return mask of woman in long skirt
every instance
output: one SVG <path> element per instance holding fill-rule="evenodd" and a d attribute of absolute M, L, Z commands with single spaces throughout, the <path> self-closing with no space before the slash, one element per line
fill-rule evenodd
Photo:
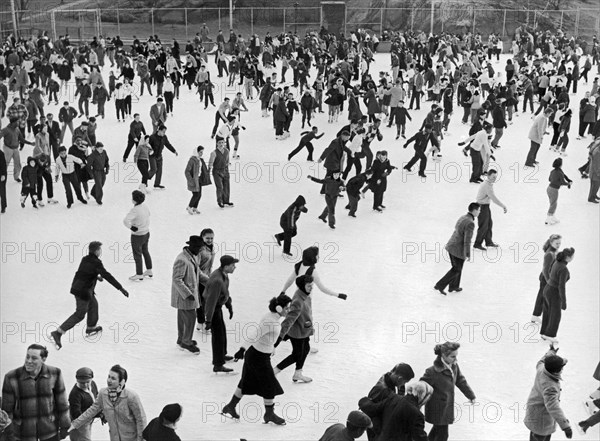
<path fill-rule="evenodd" d="M 292 299 L 283 293 L 271 299 L 269 305 L 269 312 L 261 319 L 256 336 L 252 338 L 253 342 L 251 346 L 245 353 L 241 379 L 230 401 L 222 410 L 223 415 L 236 419 L 240 418 L 236 408 L 243 395 L 258 395 L 264 398 L 265 414 L 263 418 L 266 423 L 272 422 L 278 425 L 285 425 L 285 420 L 274 413 L 274 400 L 275 396 L 283 394 L 283 390 L 275 376 L 270 360 L 271 356 L 274 351 L 274 345 L 280 334 L 281 326 L 280 319 L 286 316 Z"/>
<path fill-rule="evenodd" d="M 543 295 L 544 289 L 550 276 L 550 271 L 555 260 L 556 254 L 561 244 L 562 237 L 557 234 L 552 234 L 548 239 L 543 246 L 544 255 L 542 272 L 540 273 L 539 278 L 540 283 L 531 320 L 533 323 L 537 322 L 541 323 L 541 318 L 543 307 Z"/>

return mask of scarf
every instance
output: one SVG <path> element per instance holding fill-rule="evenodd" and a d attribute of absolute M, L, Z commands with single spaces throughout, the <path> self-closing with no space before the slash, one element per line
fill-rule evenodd
<path fill-rule="evenodd" d="M 108 391 L 109 399 L 111 403 L 115 404 L 118 399 L 119 398 L 122 391 L 125 387 L 125 385 L 120 385 L 115 389 L 110 389 L 109 387 Z"/>

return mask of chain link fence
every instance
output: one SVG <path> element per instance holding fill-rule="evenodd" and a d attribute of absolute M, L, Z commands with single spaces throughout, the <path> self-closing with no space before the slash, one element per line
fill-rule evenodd
<path fill-rule="evenodd" d="M 440 2 L 433 9 L 403 8 L 344 8 L 330 13 L 326 7 L 308 8 L 300 7 L 278 8 L 235 8 L 232 14 L 232 28 L 245 38 L 255 33 L 263 38 L 268 30 L 272 34 L 292 31 L 302 35 L 311 31 L 317 31 L 323 26 L 334 31 L 348 33 L 360 28 L 379 33 L 385 30 L 404 31 L 447 32 L 452 33 L 479 32 L 485 35 L 491 32 L 497 33 L 507 39 L 514 37 L 516 29 L 524 25 L 545 30 L 562 30 L 570 35 L 580 36 L 587 40 L 600 33 L 600 9 L 540 10 L 477 9 L 464 3 Z M 107 9 L 81 9 L 61 7 L 53 9 L 42 9 L 16 12 L 20 36 L 36 35 L 44 31 L 54 38 L 67 33 L 75 40 L 87 40 L 96 35 L 112 36 L 120 35 L 123 40 L 131 40 L 135 36 L 142 38 L 156 34 L 164 38 L 172 38 L 182 41 L 192 39 L 205 22 L 210 30 L 210 37 L 215 40 L 218 30 L 222 29 L 225 39 L 229 40 L 230 17 L 228 8 L 171 8 L 125 9 L 116 7 Z M 4 36 L 13 31 L 11 12 L 0 8 L 0 35 Z"/>

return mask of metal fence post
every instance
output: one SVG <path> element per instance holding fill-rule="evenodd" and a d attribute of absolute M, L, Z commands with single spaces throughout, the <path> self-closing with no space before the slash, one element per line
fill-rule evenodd
<path fill-rule="evenodd" d="M 380 34 L 384 33 L 383 32 L 383 22 L 384 12 L 384 8 L 381 9 L 380 18 Z"/>
<path fill-rule="evenodd" d="M 411 9 L 411 25 L 410 29 L 412 33 L 413 32 L 414 20 L 414 9 Z"/>
<path fill-rule="evenodd" d="M 254 15 L 253 13 L 254 9 L 253 6 L 250 10 L 250 27 L 252 36 L 254 34 L 254 30 L 253 26 L 254 22 Z"/>
<path fill-rule="evenodd" d="M 476 9 L 474 9 L 473 12 L 473 22 L 472 27 L 473 25 L 472 33 L 475 34 L 476 18 Z"/>
<path fill-rule="evenodd" d="M 117 34 L 119 35 L 121 34 L 120 23 L 120 18 L 119 5 L 119 1 L 117 1 L 116 17 L 117 23 Z"/>
<path fill-rule="evenodd" d="M 221 8 L 218 8 L 218 26 L 220 30 L 221 28 Z"/>
<path fill-rule="evenodd" d="M 151 16 L 151 20 L 152 34 L 155 35 L 154 15 L 154 8 L 151 8 L 150 12 Z"/>
<path fill-rule="evenodd" d="M 504 38 L 506 34 L 506 20 L 507 12 L 505 8 L 503 16 L 502 38 Z"/>
<path fill-rule="evenodd" d="M 580 13 L 580 8 L 577 8 L 576 20 L 575 29 L 575 36 L 578 36 L 579 32 Z"/>
<path fill-rule="evenodd" d="M 348 34 L 347 33 L 347 6 L 345 6 L 344 13 L 344 35 Z"/>
<path fill-rule="evenodd" d="M 561 15 L 559 28 L 562 32 L 563 20 L 564 10 L 561 10 Z"/>
<path fill-rule="evenodd" d="M 185 28 L 186 39 L 188 39 L 188 21 L 187 12 L 187 8 L 184 8 L 184 12 Z"/>
<path fill-rule="evenodd" d="M 51 25 L 52 29 L 53 39 L 55 42 L 57 39 L 56 23 L 55 14 L 55 10 L 51 10 Z"/>
<path fill-rule="evenodd" d="M 97 30 L 96 35 L 99 39 L 99 37 L 102 33 L 101 22 L 101 11 L 98 7 L 98 9 L 96 9 L 96 16 Z"/>

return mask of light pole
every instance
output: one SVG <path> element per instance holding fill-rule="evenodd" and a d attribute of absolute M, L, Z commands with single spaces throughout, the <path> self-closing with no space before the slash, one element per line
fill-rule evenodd
<path fill-rule="evenodd" d="M 229 28 L 232 29 L 233 29 L 233 0 L 229 0 Z"/>
<path fill-rule="evenodd" d="M 294 20 L 294 33 L 297 34 L 297 15 L 299 4 L 300 3 L 296 2 L 294 4 L 295 11 Z"/>
<path fill-rule="evenodd" d="M 436 0 L 431 0 L 431 7 L 430 26 L 430 34 L 433 34 L 434 24 L 434 9 L 435 11 L 434 2 Z"/>
<path fill-rule="evenodd" d="M 14 0 L 11 0 L 11 9 L 12 21 L 14 38 L 18 41 L 18 31 L 16 13 Z"/>

